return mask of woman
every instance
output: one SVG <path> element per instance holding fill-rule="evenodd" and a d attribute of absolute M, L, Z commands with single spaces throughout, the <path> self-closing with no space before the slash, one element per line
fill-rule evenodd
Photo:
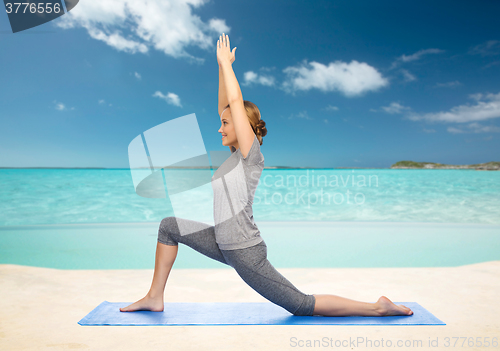
<path fill-rule="evenodd" d="M 217 170 L 212 178 L 212 185 L 214 193 L 214 213 L 215 225 L 208 227 L 200 222 L 174 217 L 163 218 L 159 228 L 154 275 L 150 290 L 144 298 L 119 310 L 126 312 L 141 310 L 163 311 L 164 305 L 163 296 L 166 282 L 178 251 L 178 243 L 182 243 L 213 259 L 233 267 L 244 281 L 265 298 L 297 316 L 373 316 L 412 315 L 412 311 L 404 305 L 396 305 L 383 295 L 376 303 L 361 302 L 333 295 L 305 294 L 299 290 L 276 270 L 267 259 L 267 248 L 253 219 L 252 204 L 256 188 L 264 166 L 264 158 L 260 150 L 262 139 L 267 133 L 265 122 L 261 119 L 259 110 L 253 103 L 243 100 L 240 88 L 232 68 L 235 57 L 235 47 L 231 53 L 228 35 L 222 34 L 217 43 L 217 58 L 219 65 L 219 109 L 221 125 L 222 144 L 230 147 L 231 155 Z"/>

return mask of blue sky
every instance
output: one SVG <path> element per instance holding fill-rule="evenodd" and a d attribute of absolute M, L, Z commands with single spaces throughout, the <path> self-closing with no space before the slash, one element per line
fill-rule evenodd
<path fill-rule="evenodd" d="M 500 161 L 500 27 L 498 21 L 500 1 L 422 1 L 416 2 L 372 1 L 178 1 L 150 0 L 142 4 L 134 0 L 110 1 L 83 0 L 69 14 L 34 28 L 12 35 L 6 12 L 0 13 L 0 78 L 0 167 L 86 167 L 129 168 L 127 146 L 136 136 L 148 129 L 172 119 L 194 113 L 197 117 L 207 150 L 224 150 L 218 131 L 220 124 L 217 108 L 218 88 L 218 69 L 215 44 L 222 31 L 230 35 L 231 47 L 237 46 L 234 69 L 245 99 L 254 102 L 260 109 L 268 130 L 261 149 L 269 166 L 328 167 L 387 167 L 400 160 L 463 164 Z"/>

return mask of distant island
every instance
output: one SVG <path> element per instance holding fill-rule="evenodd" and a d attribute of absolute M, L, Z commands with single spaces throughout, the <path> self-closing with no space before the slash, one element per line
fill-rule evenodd
<path fill-rule="evenodd" d="M 479 164 L 465 165 L 451 165 L 429 162 L 400 161 L 389 167 L 392 169 L 460 169 L 483 170 L 500 170 L 500 162 L 491 162 Z"/>

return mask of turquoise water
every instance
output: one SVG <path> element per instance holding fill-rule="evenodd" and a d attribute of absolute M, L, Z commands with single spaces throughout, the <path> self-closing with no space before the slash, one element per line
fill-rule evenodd
<path fill-rule="evenodd" d="M 500 172 L 464 170 L 392 170 L 384 169 L 362 170 L 339 170 L 335 169 L 315 170 L 269 170 L 265 169 L 256 192 L 253 208 L 255 221 L 288 221 L 292 220 L 311 221 L 398 221 L 448 223 L 479 223 L 500 224 Z M 174 214 L 169 199 L 155 199 L 139 197 L 135 192 L 130 170 L 44 169 L 0 169 L 0 225 L 16 225 L 88 223 L 159 222 L 163 218 Z M 210 192 L 194 193 L 195 199 L 203 199 L 196 203 L 202 208 L 212 200 Z M 211 218 L 199 218 L 201 222 Z"/>
<path fill-rule="evenodd" d="M 422 267 L 455 266 L 500 259 L 500 172 L 460 170 L 326 170 L 264 170 L 254 201 L 254 217 L 269 248 L 268 257 L 276 267 Z M 166 199 L 142 198 L 136 194 L 129 170 L 47 169 L 0 169 L 0 264 L 15 264 L 67 269 L 126 269 L 153 268 L 158 226 L 163 217 L 174 215 L 170 202 Z M 175 268 L 229 268 L 223 264 L 209 259 L 181 244 Z M 211 200 L 210 192 L 195 189 L 192 195 L 197 202 L 196 206 L 184 209 L 195 214 Z M 209 223 L 211 218 L 199 218 Z"/>
<path fill-rule="evenodd" d="M 262 222 L 257 224 L 268 247 L 268 258 L 273 265 L 280 268 L 295 267 L 432 267 L 456 266 L 500 259 L 500 225 L 394 222 L 300 222 Z M 113 224 L 81 224 L 25 226 L 0 226 L 0 263 L 6 263 L 64 269 L 153 269 L 158 227 L 159 223 L 117 223 Z M 231 268 L 221 263 L 210 259 L 181 244 L 174 268 Z"/>

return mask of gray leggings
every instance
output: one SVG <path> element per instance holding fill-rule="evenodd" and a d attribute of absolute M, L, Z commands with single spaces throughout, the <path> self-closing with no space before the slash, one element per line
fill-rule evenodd
<path fill-rule="evenodd" d="M 315 295 L 307 295 L 299 290 L 276 270 L 267 259 L 267 246 L 264 241 L 248 248 L 231 250 L 221 250 L 216 244 L 214 226 L 185 235 L 181 235 L 177 222 L 182 222 L 181 227 L 199 227 L 199 222 L 177 217 L 166 217 L 161 221 L 158 234 L 158 242 L 163 244 L 177 246 L 179 242 L 186 245 L 210 258 L 233 267 L 241 278 L 251 287 L 261 295 L 273 303 L 282 307 L 295 316 L 312 316 L 315 304 Z"/>

